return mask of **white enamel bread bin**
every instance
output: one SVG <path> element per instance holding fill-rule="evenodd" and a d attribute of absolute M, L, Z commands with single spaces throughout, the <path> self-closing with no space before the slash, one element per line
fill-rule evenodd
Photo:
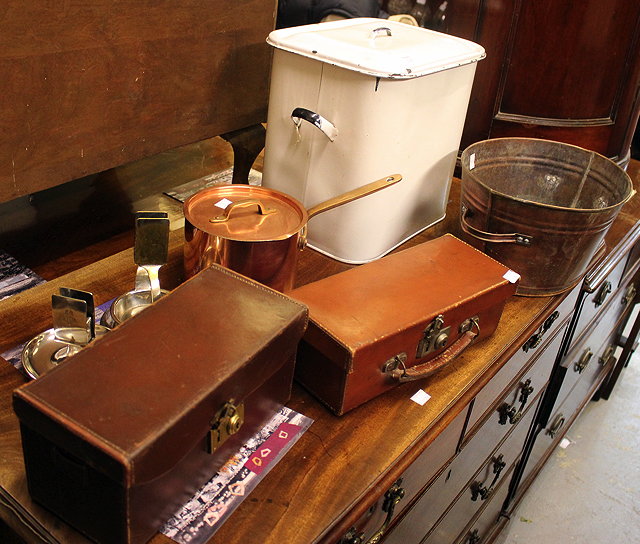
<path fill-rule="evenodd" d="M 338 260 L 357 264 L 371 261 L 384 255 L 414 235 L 443 219 L 477 62 L 485 56 L 484 48 L 475 43 L 448 35 L 383 19 L 357 18 L 272 31 L 267 40 L 274 48 L 262 185 L 282 191 L 300 200 L 306 208 L 389 174 L 401 174 L 404 179 L 393 187 L 318 215 L 308 224 L 308 244 L 315 249 Z"/>

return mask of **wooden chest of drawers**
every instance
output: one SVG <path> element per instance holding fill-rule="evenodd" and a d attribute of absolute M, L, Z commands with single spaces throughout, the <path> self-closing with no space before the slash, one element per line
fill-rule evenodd
<path fill-rule="evenodd" d="M 609 266 L 595 270 L 613 286 L 591 317 L 582 313 L 597 290 L 582 290 L 580 286 L 563 296 L 536 298 L 511 297 L 495 334 L 472 346 L 439 374 L 421 381 L 402 385 L 338 418 L 296 386 L 289 406 L 315 420 L 312 426 L 209 541 L 228 544 L 324 542 L 334 544 L 413 543 L 490 543 L 564 432 L 602 382 L 606 384 L 621 360 L 619 332 L 637 298 L 628 288 L 637 273 L 640 231 L 629 218 L 620 218 L 610 239 Z M 7 369 L 1 373 L 0 437 L 6 462 L 0 471 L 0 499 L 12 509 L 0 507 L 0 517 L 27 541 L 40 542 L 39 534 L 72 544 L 87 542 L 32 503 L 24 486 L 17 423 L 8 404 L 11 390 L 22 380 Z M 98 303 L 108 300 L 133 278 L 132 256 L 129 252 L 32 289 L 10 303 L 0 300 L 0 314 L 9 327 L 0 332 L 0 347 L 38 332 L 50 317 L 50 294 L 66 283 L 93 291 Z M 300 258 L 299 277 L 304 283 L 346 269 L 344 265 L 307 250 Z M 182 240 L 179 232 L 173 236 L 167 277 L 178 279 Z M 415 244 L 448 231 L 456 234 L 455 214 L 432 231 L 411 241 Z M 432 397 L 423 407 L 409 400 L 419 387 Z M 170 544 L 170 539 L 157 534 L 151 544 Z M 593 354 L 589 360 L 580 358 L 588 347 Z"/>

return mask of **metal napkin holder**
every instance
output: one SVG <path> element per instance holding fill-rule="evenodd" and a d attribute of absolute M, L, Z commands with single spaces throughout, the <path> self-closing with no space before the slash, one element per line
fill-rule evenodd
<path fill-rule="evenodd" d="M 170 223 L 167 212 L 153 211 L 136 212 L 135 227 L 134 254 L 134 261 L 137 266 L 134 289 L 122 295 L 115 299 L 108 310 L 102 316 L 101 323 L 105 326 L 112 328 L 137 314 L 167 293 L 160 285 L 159 270 L 168 260 L 169 230 Z"/>
<path fill-rule="evenodd" d="M 53 294 L 51 298 L 53 327 L 32 338 L 23 348 L 21 354 L 21 361 L 26 373 L 33 379 L 37 378 L 58 365 L 79 351 L 95 338 L 108 332 L 108 328 L 95 322 L 95 307 L 93 294 L 82 290 L 61 287 L 58 294 Z"/>

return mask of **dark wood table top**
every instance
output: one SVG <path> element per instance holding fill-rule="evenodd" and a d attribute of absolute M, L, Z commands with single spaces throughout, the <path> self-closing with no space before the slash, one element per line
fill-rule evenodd
<path fill-rule="evenodd" d="M 297 384 L 289 406 L 313 419 L 314 423 L 212 538 L 213 543 L 304 543 L 340 537 L 363 509 L 363 498 L 373 491 L 383 493 L 413 460 L 468 403 L 562 300 L 562 295 L 553 297 L 512 297 L 507 303 L 498 328 L 492 336 L 471 347 L 450 365 L 434 376 L 415 382 L 404 384 L 341 417 L 334 416 Z M 65 285 L 94 292 L 98 305 L 128 290 L 133 284 L 135 269 L 130 248 L 0 302 L 0 353 L 50 327 L 50 295 Z M 11 408 L 11 391 L 25 381 L 9 364 L 0 367 L 0 517 L 27 541 L 85 542 L 84 538 L 30 500 L 26 485 L 17 420 Z M 350 267 L 307 248 L 299 257 L 298 286 Z M 449 212 L 445 220 L 409 241 L 404 247 L 417 244 L 448 232 L 459 235 L 457 208 L 459 184 L 454 180 Z M 162 284 L 171 288 L 181 280 L 182 230 L 171 232 L 170 263 L 162 269 Z M 607 237 L 607 247 L 610 251 L 636 223 L 637 196 L 633 198 L 613 225 Z M 409 400 L 420 387 L 432 397 L 423 407 Z M 172 542 L 166 536 L 158 535 L 151 540 L 155 544 Z"/>

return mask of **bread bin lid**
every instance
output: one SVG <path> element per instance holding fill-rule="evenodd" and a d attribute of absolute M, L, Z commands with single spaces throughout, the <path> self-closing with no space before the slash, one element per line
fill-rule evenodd
<path fill-rule="evenodd" d="M 471 41 L 438 32 L 393 21 L 373 18 L 355 18 L 331 22 L 300 26 L 276 30 L 269 34 L 267 41 L 273 47 L 372 76 L 393 79 L 408 79 L 418 77 L 475 62 L 487 56 L 483 47 Z"/>

